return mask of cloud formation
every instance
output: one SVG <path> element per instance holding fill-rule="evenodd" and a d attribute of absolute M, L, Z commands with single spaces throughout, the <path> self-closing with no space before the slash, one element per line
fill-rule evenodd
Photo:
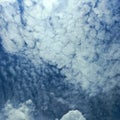
<path fill-rule="evenodd" d="M 77 110 L 72 110 L 70 111 L 63 116 L 60 120 L 86 120 L 83 116 L 81 112 Z"/>
<path fill-rule="evenodd" d="M 1 113 L 0 114 L 0 119 L 3 120 L 33 120 L 33 117 L 31 113 L 33 112 L 34 108 L 31 109 L 29 106 L 32 106 L 32 102 L 33 101 L 29 100 L 24 103 L 19 104 L 19 107 L 14 107 L 10 101 L 6 103 L 4 108 L 3 108 Z"/>
<path fill-rule="evenodd" d="M 38 66 L 41 62 L 40 58 L 41 58 L 60 68 L 65 75 L 67 80 L 72 83 L 76 85 L 80 85 L 85 91 L 91 95 L 94 95 L 100 91 L 104 92 L 108 91 L 117 85 L 119 86 L 120 72 L 120 60 L 119 58 L 120 54 L 119 49 L 120 51 L 120 42 L 119 26 L 120 22 L 118 10 L 119 6 L 117 0 L 112 1 L 104 0 L 99 1 L 97 0 L 89 0 L 85 1 L 79 0 L 70 0 L 66 1 L 60 0 L 55 1 L 51 0 L 50 4 L 46 4 L 46 0 L 40 1 L 33 0 L 29 0 L 21 1 L 23 0 L 16 1 L 14 0 L 13 2 L 9 1 L 4 2 L 0 2 L 0 35 L 2 39 L 2 44 L 4 48 L 8 53 L 20 55 L 24 56 L 32 60 L 34 64 Z"/>

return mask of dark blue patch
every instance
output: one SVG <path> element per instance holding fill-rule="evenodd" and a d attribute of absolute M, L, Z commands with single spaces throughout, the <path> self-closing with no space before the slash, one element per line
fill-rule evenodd
<path fill-rule="evenodd" d="M 94 7 L 95 8 L 97 8 L 99 3 L 99 0 L 96 0 Z"/>
<path fill-rule="evenodd" d="M 26 23 L 23 17 L 24 13 L 24 1 L 22 0 L 17 0 L 18 2 L 20 14 L 21 24 L 24 26 L 26 26 Z"/>
<path fill-rule="evenodd" d="M 0 56 L 1 54 L 4 50 L 3 49 L 2 42 L 2 38 L 0 36 Z"/>
<path fill-rule="evenodd" d="M 17 0 L 18 2 L 20 13 L 21 14 L 25 13 L 24 12 L 23 0 Z"/>

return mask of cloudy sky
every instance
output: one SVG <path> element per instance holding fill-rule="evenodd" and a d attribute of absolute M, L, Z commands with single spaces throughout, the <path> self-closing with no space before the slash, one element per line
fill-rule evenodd
<path fill-rule="evenodd" d="M 47 111 L 47 108 L 43 105 L 41 105 L 42 101 L 38 102 L 40 98 L 45 101 L 54 95 L 55 101 L 62 103 L 71 105 L 71 103 L 69 98 L 70 94 L 69 87 L 68 92 L 69 94 L 67 103 L 63 96 L 63 89 L 58 89 L 58 86 L 64 85 L 64 84 L 68 86 L 72 84 L 74 91 L 78 91 L 77 95 L 79 95 L 78 89 L 81 89 L 84 93 L 85 96 L 89 96 L 91 100 L 91 98 L 99 95 L 100 94 L 107 94 L 114 89 L 120 86 L 120 23 L 120 19 L 119 0 L 84 0 L 86 1 L 78 0 L 0 0 L 0 46 L 1 48 L 0 57 L 1 63 L 0 61 L 1 69 L 0 67 L 1 77 L 1 94 L 3 99 L 0 103 L 2 104 L 6 102 L 10 99 L 16 102 L 17 99 L 21 99 L 23 105 L 28 99 L 32 99 L 33 104 L 39 105 L 35 108 L 42 106 L 40 112 L 44 109 Z M 7 93 L 3 91 L 10 91 L 5 87 L 3 80 L 7 81 L 6 84 L 11 85 L 10 92 L 8 96 L 14 96 L 13 98 L 9 97 L 5 97 Z M 59 117 L 68 112 L 67 108 L 61 115 L 54 115 Z M 56 96 L 56 88 L 60 93 L 61 91 L 61 96 Z M 22 107 L 13 108 L 13 111 Z M 48 108 L 49 103 L 44 102 Z M 51 86 L 48 79 L 52 80 Z M 12 117 L 9 117 L 9 120 L 12 120 Z M 15 97 L 17 96 L 21 96 L 20 98 Z M 12 87 L 14 83 L 16 86 Z M 34 98 L 33 92 L 36 96 Z M 19 91 L 18 94 L 15 90 Z M 42 89 L 42 92 L 38 92 Z M 53 91 L 52 87 L 55 88 Z M 36 90 L 31 90 L 34 88 Z M 30 118 L 25 118 L 27 120 Z M 19 112 L 17 113 L 23 114 Z M 50 86 L 51 88 L 47 87 Z"/>

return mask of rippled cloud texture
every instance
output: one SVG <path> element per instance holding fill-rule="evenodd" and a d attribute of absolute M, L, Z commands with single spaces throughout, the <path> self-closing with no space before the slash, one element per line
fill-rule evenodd
<path fill-rule="evenodd" d="M 67 1 L 59 0 L 52 0 L 48 2 L 47 0 L 42 0 L 38 1 L 34 0 L 21 0 L 15 1 L 8 0 L 6 1 L 0 2 L 1 6 L 0 7 L 1 14 L 0 15 L 0 25 L 1 30 L 0 34 L 2 39 L 2 44 L 7 52 L 25 56 L 32 60 L 35 64 L 39 65 L 40 59 L 41 58 L 54 64 L 63 69 L 63 73 L 68 77 L 66 79 L 73 83 L 77 84 L 80 83 L 83 89 L 88 90 L 92 94 L 101 88 L 103 92 L 108 90 L 114 87 L 118 82 L 120 77 L 119 74 L 120 73 L 119 60 L 120 55 L 119 50 L 120 46 L 119 41 L 120 37 L 119 28 L 119 20 L 118 1 L 116 0 L 112 1 L 104 0 L 99 1 L 95 0 L 89 0 L 85 1 L 79 0 L 65 0 Z"/>
<path fill-rule="evenodd" d="M 80 111 L 85 111 L 86 107 L 91 102 L 86 100 L 86 95 L 93 98 L 95 102 L 94 97 L 103 94 L 108 95 L 108 93 L 116 88 L 120 88 L 120 18 L 120 7 L 119 0 L 0 0 L 0 70 L 0 93 L 2 97 L 0 105 L 4 105 L 9 99 L 12 99 L 11 108 L 13 103 L 23 103 L 29 99 L 31 99 L 33 103 L 39 111 L 39 114 L 52 115 L 51 119 L 60 118 L 71 109 L 77 108 L 77 104 L 85 104 L 84 101 L 87 102 L 85 107 L 81 107 Z M 10 113 L 8 110 L 7 114 L 10 120 L 12 120 Z M 78 102 L 77 98 L 81 98 L 82 103 Z M 17 110 L 13 106 L 13 111 Z M 108 103 L 102 103 L 107 106 Z M 72 102 L 71 98 L 75 99 Z M 98 97 L 101 101 L 103 99 Z M 56 107 L 57 110 L 52 109 Z M 106 114 L 113 114 L 109 112 Z M 7 87 L 6 85 L 10 86 L 12 87 Z M 6 105 L 5 110 L 8 105 Z"/>

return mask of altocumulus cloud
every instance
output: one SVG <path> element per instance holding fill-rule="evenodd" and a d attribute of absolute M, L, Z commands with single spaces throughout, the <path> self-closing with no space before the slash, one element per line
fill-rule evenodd
<path fill-rule="evenodd" d="M 24 118 L 19 119 L 30 119 L 27 112 L 20 109 L 24 108 L 29 111 L 24 102 L 30 98 L 40 111 L 48 115 L 52 114 L 53 115 L 51 119 L 59 117 L 59 118 L 70 109 L 77 108 L 77 104 L 83 104 L 85 99 L 86 104 L 88 104 L 85 94 L 91 97 L 98 96 L 101 94 L 105 94 L 109 95 L 108 92 L 120 87 L 120 26 L 119 0 L 84 0 L 86 1 L 78 0 L 0 0 L 0 51 L 2 47 L 5 52 L 0 52 L 0 83 L 1 81 L 0 93 L 2 97 L 0 105 L 4 104 L 8 99 L 13 98 L 11 103 L 7 103 L 3 110 L 8 119 L 12 120 L 13 113 L 16 112 L 16 120 L 19 115 Z M 13 103 L 16 102 L 23 104 L 23 106 L 14 107 Z M 82 103 L 78 103 L 77 98 L 81 98 Z M 72 115 L 77 112 L 70 112 L 66 115 Z M 80 91 L 84 91 L 84 95 L 80 93 Z M 83 106 L 81 109 L 83 108 L 82 112 L 86 110 Z M 80 89 L 79 91 L 75 91 L 76 89 Z"/>
<path fill-rule="evenodd" d="M 111 1 L 105 0 L 100 1 L 92 0 L 83 1 L 81 0 L 65 0 L 67 1 L 59 0 L 52 0 L 48 2 L 47 0 L 43 0 L 39 1 L 33 0 L 15 1 L 7 0 L 3 2 L 0 2 L 1 7 L 0 22 L 1 30 L 0 34 L 2 39 L 2 44 L 4 48 L 7 52 L 15 54 L 24 56 L 32 60 L 34 64 L 39 65 L 41 61 L 40 58 L 42 58 L 46 61 L 48 61 L 62 69 L 63 73 L 66 75 L 66 79 L 70 82 L 81 85 L 83 89 L 90 93 L 90 95 L 94 95 L 100 90 L 104 92 L 109 90 L 118 84 L 119 78 L 120 69 L 119 64 L 119 50 L 120 46 L 119 41 L 120 34 L 119 33 L 119 25 L 118 0 Z"/>

